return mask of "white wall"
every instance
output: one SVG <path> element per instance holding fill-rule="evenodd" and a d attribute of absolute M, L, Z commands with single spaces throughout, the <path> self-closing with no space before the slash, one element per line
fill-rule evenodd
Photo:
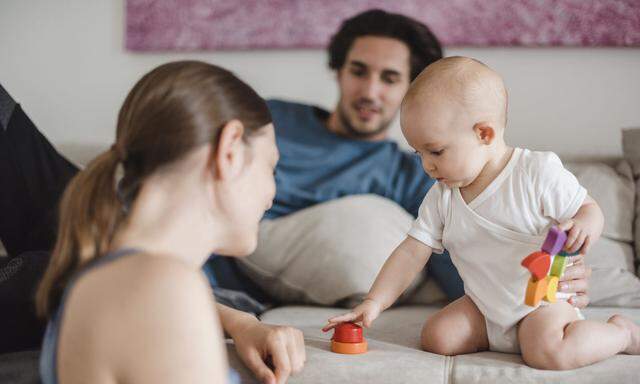
<path fill-rule="evenodd" d="M 26 109 L 33 120 L 55 144 L 84 143 L 106 146 L 112 142 L 117 111 L 128 90 L 143 73 L 163 62 L 185 58 L 194 58 L 209 61 L 231 69 L 266 97 L 281 97 L 310 102 L 329 107 L 335 103 L 336 97 L 332 73 L 327 70 L 325 51 L 314 50 L 141 54 L 126 52 L 123 47 L 124 23 L 124 5 L 122 0 L 0 0 L 0 81 Z M 585 156 L 611 157 L 621 154 L 620 127 L 640 126 L 640 49 L 520 48 L 456 48 L 447 50 L 447 54 L 457 54 L 475 57 L 495 68 L 504 76 L 511 95 L 508 139 L 512 144 L 555 151 L 568 157 Z M 399 129 L 395 126 L 393 136 L 399 136 Z"/>

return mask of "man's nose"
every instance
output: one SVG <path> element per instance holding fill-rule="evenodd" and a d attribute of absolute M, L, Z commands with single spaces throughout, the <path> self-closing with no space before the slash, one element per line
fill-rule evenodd
<path fill-rule="evenodd" d="M 381 89 L 381 84 L 379 80 L 372 76 L 368 76 L 364 81 L 362 85 L 362 96 L 366 97 L 372 100 L 377 100 Z"/>

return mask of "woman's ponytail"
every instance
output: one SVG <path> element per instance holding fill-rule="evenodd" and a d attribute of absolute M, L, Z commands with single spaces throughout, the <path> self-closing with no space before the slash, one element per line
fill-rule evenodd
<path fill-rule="evenodd" d="M 75 176 L 65 190 L 59 209 L 59 225 L 56 243 L 49 265 L 39 286 L 36 297 L 36 308 L 39 315 L 48 316 L 57 306 L 66 285 L 73 272 L 90 260 L 100 256 L 107 251 L 117 226 L 123 216 L 123 206 L 116 191 L 116 173 L 123 156 L 118 147 L 114 145 L 110 150 L 97 157 L 82 171 Z"/>

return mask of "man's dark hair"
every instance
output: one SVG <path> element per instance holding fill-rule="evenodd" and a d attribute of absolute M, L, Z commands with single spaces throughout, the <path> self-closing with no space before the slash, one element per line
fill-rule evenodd
<path fill-rule="evenodd" d="M 390 13 L 378 9 L 374 9 L 356 15 L 344 21 L 338 31 L 332 38 L 328 47 L 329 59 L 329 68 L 339 70 L 344 64 L 348 53 L 357 38 L 367 36 L 376 36 L 392 38 L 404 42 L 410 49 L 410 73 L 412 82 L 423 69 L 443 56 L 441 44 L 435 36 L 426 25 L 416 20 L 400 14 Z"/>

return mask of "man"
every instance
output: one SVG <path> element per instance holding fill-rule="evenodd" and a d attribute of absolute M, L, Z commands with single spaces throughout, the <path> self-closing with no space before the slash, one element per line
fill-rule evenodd
<path fill-rule="evenodd" d="M 408 17 L 379 10 L 371 10 L 357 15 L 345 21 L 328 46 L 329 65 L 336 73 L 340 97 L 334 110 L 329 112 L 313 106 L 276 100 L 268 101 L 274 122 L 281 158 L 276 170 L 277 192 L 273 207 L 264 217 L 270 221 L 317 206 L 345 196 L 367 194 L 375 194 L 394 201 L 415 217 L 424 196 L 435 181 L 426 175 L 417 156 L 400 150 L 396 144 L 387 139 L 390 125 L 412 80 L 428 65 L 442 57 L 442 50 L 439 42 L 426 26 Z M 432 256 L 428 266 L 428 270 L 451 300 L 464 295 L 462 282 L 447 253 Z M 566 274 L 565 291 L 578 293 L 572 300 L 573 304 L 580 307 L 588 305 L 587 280 L 590 270 L 581 260 Z M 228 261 L 218 258 L 213 263 L 221 284 L 247 290 L 228 277 L 242 273 Z M 255 295 L 261 295 L 254 287 L 248 290 Z M 357 233 L 358 229 L 353 227 L 352 232 Z M 272 255 L 263 255 L 267 260 Z"/>

